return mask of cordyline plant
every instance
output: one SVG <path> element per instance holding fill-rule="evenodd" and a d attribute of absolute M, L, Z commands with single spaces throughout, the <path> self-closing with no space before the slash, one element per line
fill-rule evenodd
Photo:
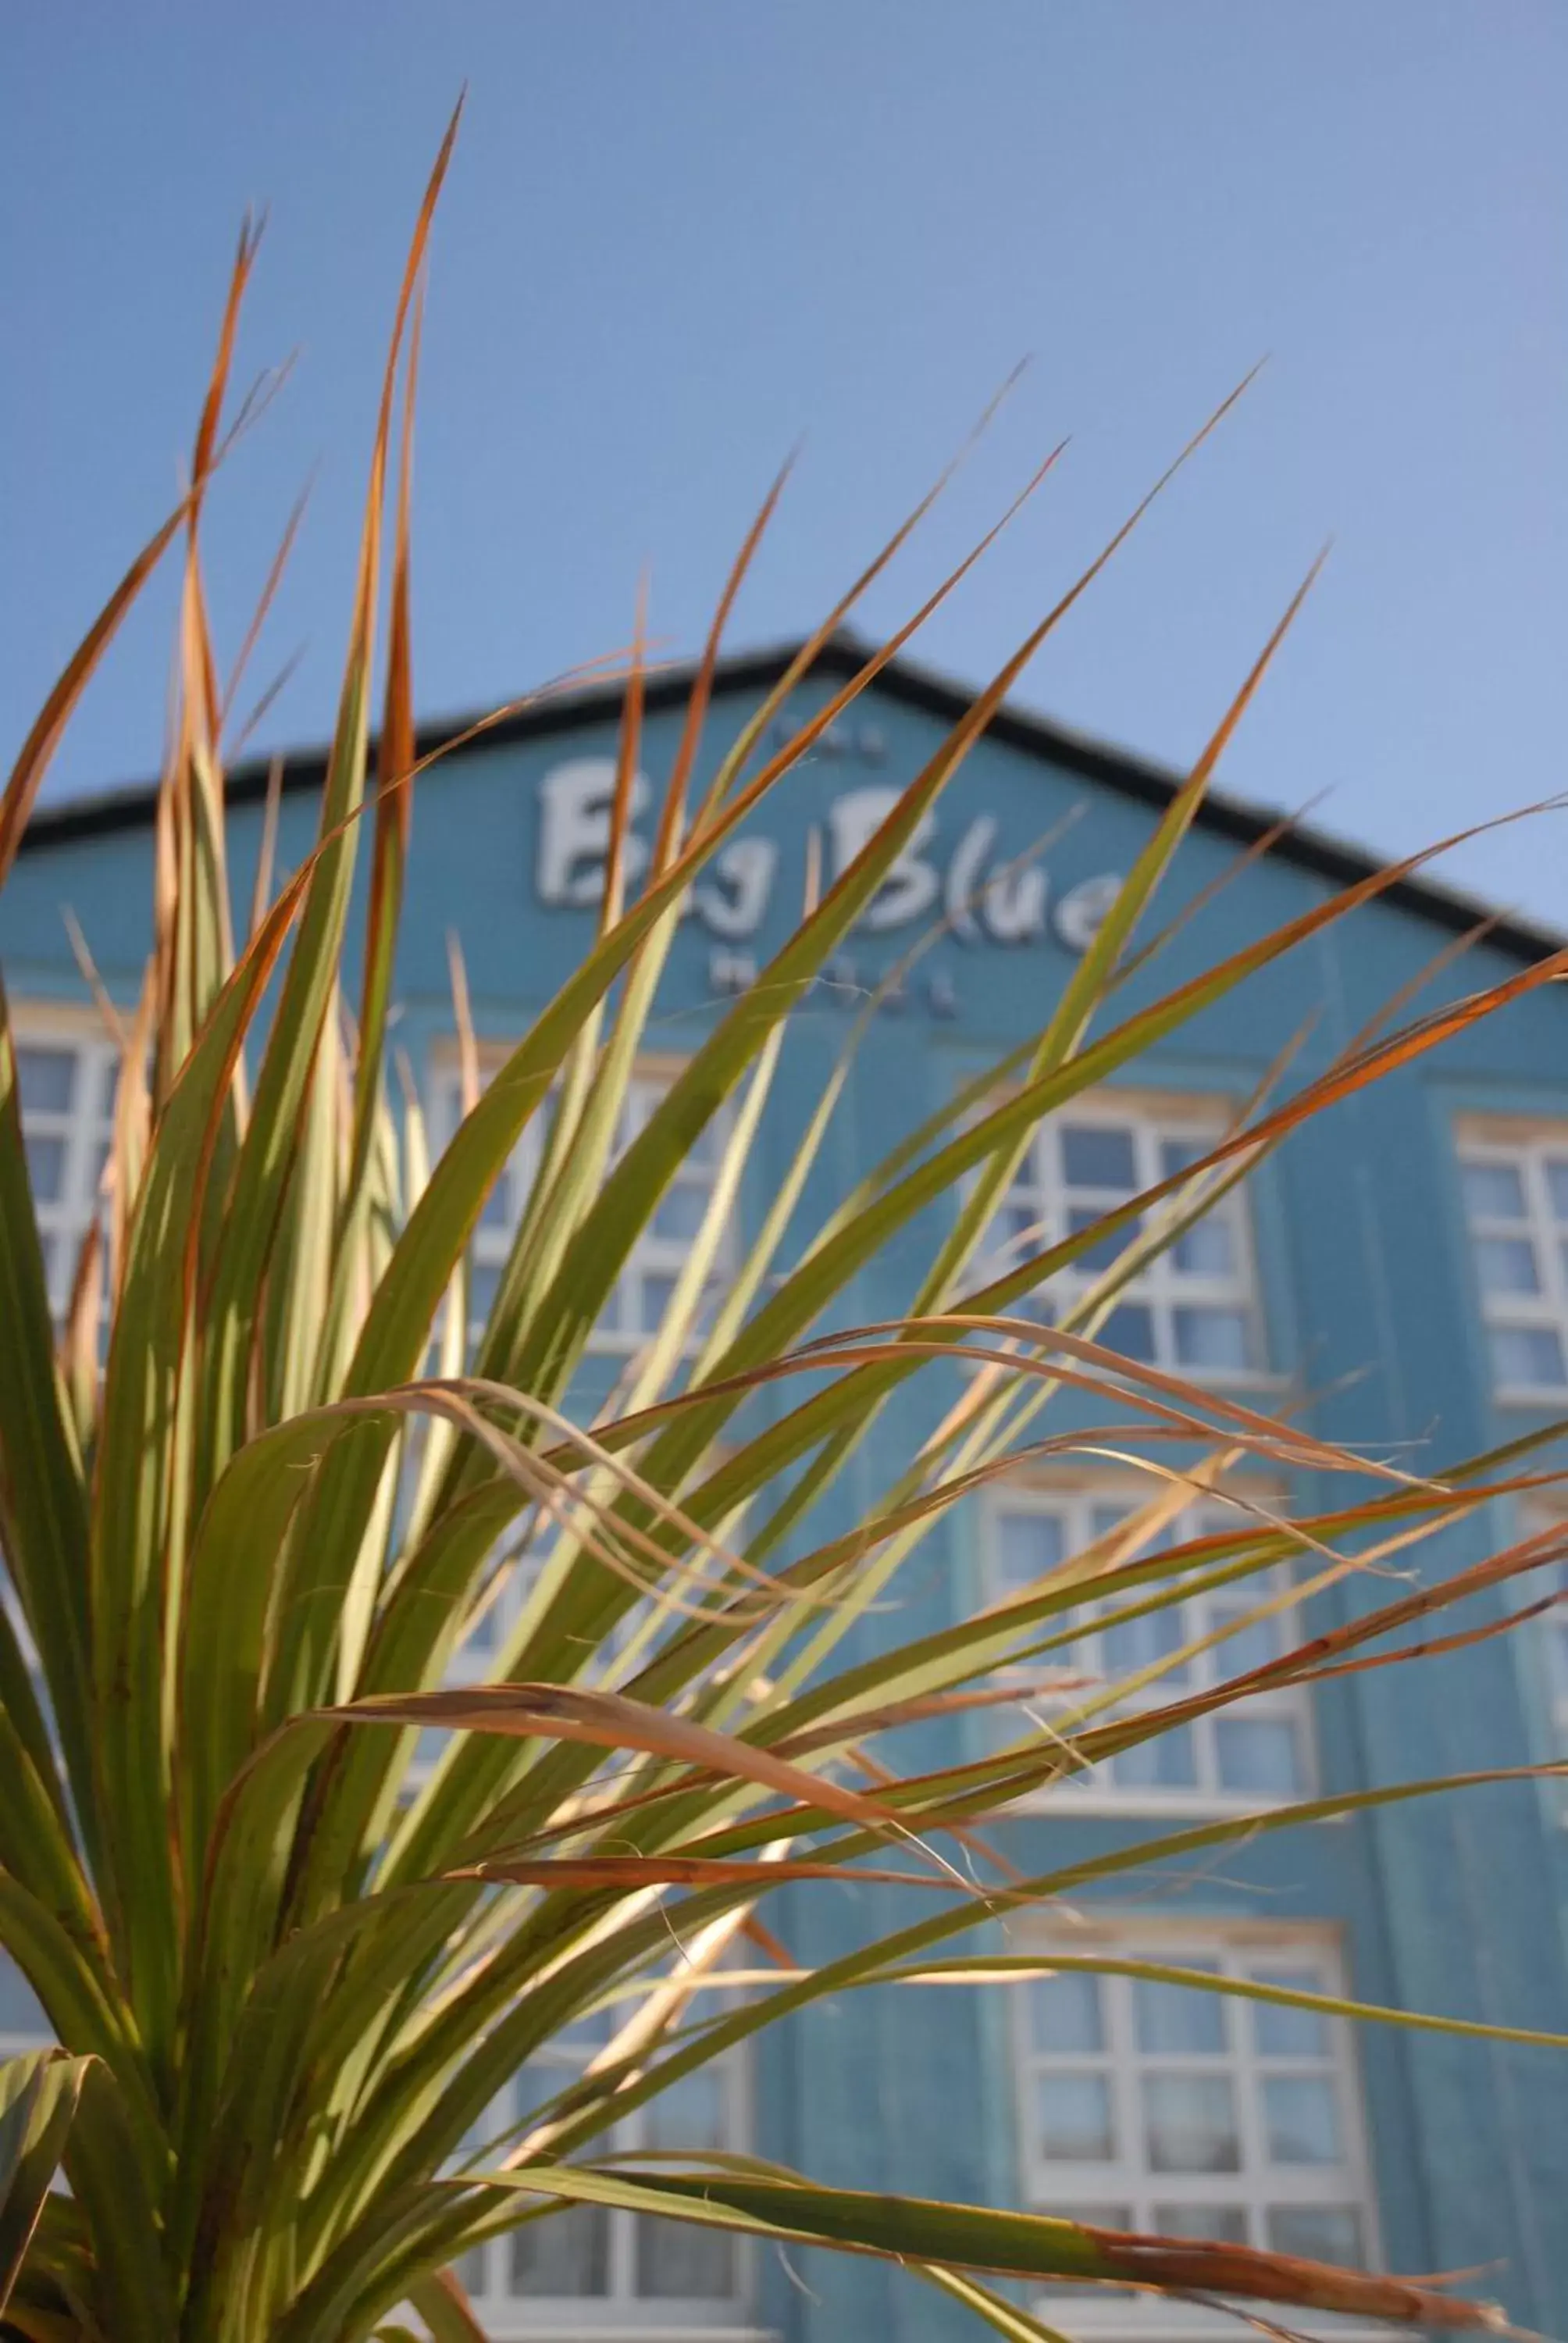
<path fill-rule="evenodd" d="M 178 711 L 157 811 L 153 959 L 126 1021 L 102 1232 L 87 1238 L 65 1327 L 53 1326 L 23 1144 L 15 1051 L 0 994 L 0 1532 L 14 1608 L 0 1616 L 0 1938 L 38 1996 L 59 2046 L 0 2067 L 0 2331 L 37 2343 L 355 2343 L 416 2314 L 438 2338 L 480 2334 L 453 2266 L 484 2238 L 589 2204 L 893 2258 L 1007 2336 L 1048 2334 L 996 2279 L 1112 2284 L 1452 2328 L 1498 2317 L 1449 2292 L 1222 2243 L 1126 2235 L 1047 2216 L 853 2194 L 750 2158 L 607 2156 L 607 2128 L 693 2070 L 820 1996 L 940 1977 L 1005 1983 L 1042 1968 L 963 1942 L 1058 1894 L 1254 1833 L 1445 1787 L 1422 1781 L 1182 1829 L 1027 1879 L 990 1856 L 984 1825 L 1074 1771 L 1251 1694 L 1412 1656 L 1397 1632 L 1553 1553 L 1540 1537 L 1197 1694 L 1119 1710 L 1125 1685 L 1081 1683 L 1048 1725 L 1016 1708 L 987 1759 L 906 1778 L 877 1745 L 896 1725 L 1011 1699 L 1080 1634 L 1086 1598 L 1124 1618 L 1303 1559 L 1308 1592 L 1529 1484 L 1523 1447 L 1423 1482 L 1109 1353 L 1093 1339 L 1121 1283 L 1303 1119 L 1557 974 L 1568 954 L 1366 1041 L 1295 1092 L 1262 1101 L 1206 1159 L 1078 1235 L 985 1271 L 987 1229 L 1036 1124 L 1400 876 L 1369 877 L 1134 1013 L 1116 1004 L 1155 894 L 1283 626 L 1152 834 L 1043 1029 L 894 1149 L 803 1241 L 799 1207 L 851 1053 L 800 1138 L 789 1175 L 708 1323 L 703 1297 L 789 1018 L 1083 578 L 1030 633 L 752 986 L 725 1010 L 629 1144 L 617 1136 L 664 962 L 692 877 L 908 637 L 878 650 L 777 755 L 762 747 L 787 693 L 911 525 L 870 565 L 699 789 L 703 722 L 723 620 L 774 499 L 750 531 L 699 669 L 648 870 L 633 890 L 623 856 L 638 745 L 641 656 L 630 654 L 608 879 L 595 941 L 432 1161 L 411 1086 L 394 1110 L 387 1018 L 416 773 L 408 608 L 408 462 L 420 269 L 450 132 L 413 239 L 381 400 L 344 686 L 313 853 L 274 897 L 263 862 L 248 937 L 233 940 L 216 684 L 197 544 L 253 238 L 243 238 L 186 498 L 127 572 L 47 701 L 0 801 L 2 880 L 70 709 L 152 567 L 184 538 Z M 848 1663 L 842 1646 L 946 1510 L 1019 1466 L 1135 1435 L 1158 1465 L 1133 1522 L 979 1616 Z M 575 1372 L 638 1232 L 705 1132 L 719 1156 L 712 1202 L 659 1332 L 591 1423 L 574 1415 Z M 816 1970 L 788 1966 L 755 1910 L 781 1883 L 851 1876 L 930 1891 L 917 1918 Z M 891 1395 L 918 1375 L 949 1377 L 950 1412 L 848 1534 L 813 1537 L 814 1512 Z M 1344 1504 L 1293 1524 L 1243 1508 L 1225 1533 L 1171 1541 L 1191 1492 L 1249 1459 L 1346 1475 Z M 864 1265 L 937 1199 L 952 1222 L 898 1323 L 818 1332 Z M 487 1197 L 536 1117 L 538 1164 L 477 1351 L 467 1357 L 466 1252 Z M 507 2136 L 474 2144 L 500 2082 L 570 2026 L 608 2014 L 605 2046 Z M 453 1684 L 452 1659 L 528 1549 L 548 1548 L 486 1685 Z M 1053 1328 L 1014 1306 L 1120 1231 L 1126 1247 Z M 367 719 L 388 474 L 397 465 L 384 712 L 373 773 Z M 1415 2026 L 1448 2021 L 1145 1966 L 1165 1981 Z M 1062 1387 L 1101 1395 L 1111 1431 L 1045 1433 L 1040 1412 Z M 363 966 L 345 964 L 351 885 L 368 856 Z M 769 1384 L 785 1403 L 760 1430 L 748 1400 Z M 415 1759 L 427 1726 L 450 1729 L 435 1768 Z"/>

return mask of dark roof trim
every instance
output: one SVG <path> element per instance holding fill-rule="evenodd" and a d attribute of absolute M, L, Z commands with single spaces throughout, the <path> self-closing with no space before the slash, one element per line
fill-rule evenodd
<path fill-rule="evenodd" d="M 986 726 L 988 736 L 1153 809 L 1164 809 L 1183 777 L 1151 760 L 1094 740 L 1014 706 L 1003 706 Z M 1380 899 L 1460 935 L 1492 919 L 1487 942 L 1532 962 L 1562 947 L 1563 939 L 1526 922 L 1496 915 L 1483 902 L 1422 879 L 1403 879 L 1389 886 Z M 156 786 L 145 785 L 75 799 L 35 812 L 19 845 L 24 855 L 144 827 L 155 818 Z M 546 699 L 503 719 L 453 753 L 461 755 L 582 730 L 617 717 L 623 689 L 618 679 Z M 1383 867 L 1363 850 L 1311 829 L 1291 829 L 1268 851 L 1338 886 L 1352 885 Z M 875 689 L 951 725 L 972 705 L 973 691 L 933 670 L 899 657 L 879 672 Z M 716 696 L 766 689 L 779 679 L 801 646 L 790 641 L 720 659 L 715 680 Z M 1278 825 L 1278 814 L 1211 792 L 1198 809 L 1197 825 L 1244 847 L 1254 845 Z M 847 631 L 832 638 L 818 655 L 811 674 L 847 679 L 860 670 L 869 647 Z M 287 794 L 320 789 L 327 752 L 319 748 L 285 754 L 282 788 Z M 650 677 L 644 696 L 649 713 L 685 703 L 696 669 L 688 664 Z M 232 806 L 263 800 L 272 759 L 257 759 L 235 768 L 226 778 L 226 797 Z M 470 715 L 427 724 L 417 735 L 417 755 L 428 756 L 479 719 Z"/>

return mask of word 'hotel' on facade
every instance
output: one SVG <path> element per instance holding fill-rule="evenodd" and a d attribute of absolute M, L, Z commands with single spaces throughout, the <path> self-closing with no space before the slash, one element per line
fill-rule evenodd
<path fill-rule="evenodd" d="M 629 2121 L 617 2146 L 742 2147 L 846 2186 L 1011 2203 L 1414 2272 L 1485 2266 L 1520 2326 L 1568 2332 L 1568 2070 L 1543 2053 L 1408 2033 L 1121 1977 L 1062 1972 L 1023 1991 L 914 1990 L 804 2012 L 743 2062 L 719 2063 Z M 1102 1338 L 1124 1353 L 1432 1470 L 1568 1411 L 1568 1010 L 1549 987 L 1305 1127 L 1128 1287 Z M 889 1143 L 1040 1022 L 1173 787 L 1169 775 L 1025 715 L 1002 712 L 795 1019 L 736 1215 L 754 1226 L 859 1010 L 882 986 L 819 1176 L 845 1190 Z M 1097 1947 L 1509 2026 L 1568 2027 L 1568 1812 L 1554 1783 L 1523 1781 L 1360 1814 L 1254 1840 L 1019 1926 L 1014 1948 Z M 601 881 L 618 710 L 613 692 L 588 692 L 490 731 L 421 781 L 397 984 L 398 1033 L 439 1131 L 459 1111 L 445 938 L 458 931 L 486 1061 L 518 1034 L 587 941 Z M 1252 1811 L 1302 1795 L 1534 1762 L 1568 1752 L 1568 1608 L 1439 1661 L 1259 1697 L 1111 1761 L 995 1833 L 1026 1873 L 1156 1823 Z M 1314 1011 L 1297 1071 L 1326 1060 L 1477 917 L 1437 887 L 1404 881 L 1036 1132 L 990 1236 L 995 1254 L 1081 1227 L 1202 1151 Z M 464 2271 L 487 2331 L 498 2337 L 818 2343 L 967 2336 L 969 2317 L 869 2259 L 749 2252 L 725 2236 L 586 2207 L 483 2248 Z M 116 1052 L 80 977 L 62 913 L 75 914 L 111 994 L 133 1001 L 149 940 L 152 793 L 133 790 L 36 816 L 0 911 L 0 957 L 16 1033 L 28 1156 L 57 1308 L 97 1201 L 116 1078 Z M 692 889 L 629 1117 L 641 1118 L 728 996 L 748 984 L 798 915 L 809 852 L 829 877 L 851 857 L 965 703 L 955 687 L 895 661 Z M 972 1611 L 1116 1523 L 1137 1486 L 1112 1469 L 1024 1474 L 949 1517 L 900 1633 Z M 1231 876 L 1161 961 L 1161 989 L 1367 870 L 1359 854 L 1301 831 L 1242 863 L 1265 819 L 1216 799 L 1180 852 L 1173 903 Z M 672 1185 L 621 1277 L 589 1360 L 607 1385 L 658 1322 L 716 1176 L 712 1135 Z M 1226 1623 L 1223 1594 L 1085 1634 L 1074 1660 L 1121 1675 Z M 1210 2330 L 1202 2310 L 1082 2295 L 1040 2306 L 1080 2333 L 1134 2339 Z M 814 1962 L 865 1935 L 885 1889 L 847 1909 L 843 1891 L 785 1890 L 779 1927 Z M 653 682 L 634 807 L 633 875 L 679 731 L 687 678 Z M 1552 940 L 1503 920 L 1431 980 L 1430 999 L 1500 978 Z M 528 1174 L 528 1141 L 492 1196 L 472 1247 L 474 1312 L 487 1309 Z M 719 672 L 710 731 L 731 739 L 790 655 L 732 659 Z M 322 760 L 287 765 L 278 851 L 288 868 L 308 850 Z M 909 1249 L 868 1272 L 852 1302 L 859 1323 L 898 1315 L 920 1261 Z M 236 888 L 258 847 L 263 776 L 246 771 L 230 787 Z M 1441 1547 L 1455 1569 L 1527 1527 L 1499 1501 Z M 1284 1608 L 1189 1671 L 1261 1661 L 1293 1627 Z M 0 1967 L 0 2049 L 35 2038 L 38 2016 L 15 1970 Z M 508 2107 L 594 2049 L 587 2035 L 496 2088 Z M 790 704 L 798 723 L 859 658 L 836 641 Z M 933 1762 L 986 1747 L 984 1713 L 931 1728 Z M 1380 1597 L 1351 1581 L 1313 1600 L 1314 1624 Z M 894 1406 L 874 1431 L 890 1473 L 912 1427 Z M 1248 1491 L 1285 1509 L 1316 1501 L 1311 1475 Z M 505 1624 L 492 1612 L 460 1662 L 481 1677 Z"/>

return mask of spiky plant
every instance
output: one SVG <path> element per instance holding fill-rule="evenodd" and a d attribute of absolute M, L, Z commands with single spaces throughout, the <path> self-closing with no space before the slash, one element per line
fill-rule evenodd
<path fill-rule="evenodd" d="M 1336 2309 L 1424 2328 L 1483 2325 L 1493 2314 L 1448 2292 L 1220 2243 L 1134 2237 L 1014 2211 L 859 2196 L 749 2159 L 606 2156 L 608 2125 L 819 1996 L 957 1976 L 1002 1989 L 1040 1962 L 996 1953 L 986 1927 L 1082 1881 L 1443 1785 L 1413 1783 L 1174 1831 L 1029 1879 L 992 1860 L 984 1826 L 1068 1774 L 1254 1693 L 1402 1655 L 1397 1631 L 1542 1559 L 1530 1543 L 1201 1693 L 1119 1707 L 1122 1685 L 1060 1686 L 1049 1725 L 1015 1704 L 1080 1633 L 1085 1600 L 1124 1618 L 1302 1560 L 1310 1592 L 1537 1480 L 1522 1451 L 1421 1481 L 1131 1363 L 1094 1340 L 1121 1283 L 1304 1119 L 1556 974 L 1563 956 L 1364 1042 L 1292 1091 L 1284 1079 L 1208 1157 L 1081 1233 L 984 1271 L 986 1232 L 1037 1122 L 1391 884 L 1395 870 L 1350 888 L 1141 1009 L 1117 1002 L 1159 887 L 1288 617 L 1152 835 L 1042 1030 L 908 1136 L 802 1240 L 799 1216 L 853 1043 L 709 1323 L 702 1314 L 726 1218 L 792 1014 L 1084 578 L 1029 635 L 751 988 L 723 1011 L 628 1145 L 616 1138 L 684 895 L 695 873 L 866 688 L 917 618 L 771 754 L 768 729 L 819 648 L 913 524 L 879 554 L 699 787 L 719 629 L 775 498 L 748 537 L 699 666 L 647 876 L 629 886 L 625 856 L 643 665 L 628 659 L 612 844 L 597 938 L 432 1161 L 415 1095 L 389 1076 L 388 1013 L 416 776 L 408 593 L 408 467 L 420 270 L 450 132 L 413 237 L 381 399 L 342 697 L 312 854 L 234 941 L 215 676 L 198 541 L 254 238 L 242 240 L 186 498 L 129 569 L 48 699 L 0 801 L 3 878 L 71 707 L 156 561 L 184 538 L 178 711 L 157 811 L 154 949 L 139 1005 L 113 1029 L 122 1059 L 102 1232 L 87 1239 L 65 1328 L 53 1326 L 23 1144 L 14 1041 L 0 1002 L 0 1528 L 15 1611 L 0 1614 L 0 1935 L 59 2043 L 0 2072 L 0 2329 L 35 2343 L 354 2343 L 416 2314 L 441 2338 L 480 2333 L 453 2268 L 477 2241 L 585 2204 L 891 2257 L 1010 2337 L 1047 2334 L 996 2278 L 1070 2279 Z M 1148 1503 L 1131 1523 L 983 1614 L 913 1640 L 879 1615 L 871 1657 L 845 1653 L 934 1523 L 997 1478 L 1098 1436 L 1042 1429 L 1041 1411 L 1063 1386 L 1089 1392 L 1151 1459 Z M 685 1157 L 706 1136 L 720 1155 L 712 1202 L 660 1331 L 608 1407 L 586 1420 L 578 1362 L 629 1251 Z M 824 1966 L 792 1968 L 754 1914 L 782 1883 L 899 1880 L 915 1916 Z M 1249 1458 L 1347 1476 L 1341 1506 L 1292 1523 L 1241 1508 L 1222 1534 L 1174 1537 L 1181 1505 Z M 819 1505 L 892 1397 L 923 1376 L 949 1403 L 908 1466 L 835 1535 L 813 1527 Z M 543 1131 L 531 1188 L 487 1322 L 468 1356 L 466 1253 L 486 1198 L 531 1122 Z M 947 1200 L 951 1220 L 897 1324 L 838 1323 L 850 1281 L 930 1204 Z M 589 2015 L 608 2029 L 597 2056 L 508 2136 L 474 2145 L 498 2081 Z M 990 1758 L 907 1777 L 878 1736 L 986 1702 L 1005 1724 Z M 484 1686 L 450 1682 L 452 1656 L 528 1551 L 549 1550 Z M 1055 1328 L 1015 1304 L 1120 1232 L 1126 1246 Z M 384 710 L 373 777 L 367 728 L 388 475 L 396 468 Z M 1173 1969 L 1166 1980 L 1367 2016 L 1357 2005 Z M 345 964 L 350 892 L 364 852 L 364 963 Z M 415 1755 L 425 1727 L 450 1731 L 433 1770 Z M 1280 1607 L 1267 1584 L 1236 1625 Z"/>

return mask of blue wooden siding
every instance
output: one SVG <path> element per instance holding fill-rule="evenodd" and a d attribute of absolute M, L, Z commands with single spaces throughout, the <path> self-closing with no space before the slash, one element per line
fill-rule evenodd
<path fill-rule="evenodd" d="M 1547 990 L 1306 1127 L 1260 1171 L 1250 1192 L 1271 1371 L 1311 1398 L 1317 1430 L 1432 1470 L 1523 1428 L 1528 1413 L 1494 1407 L 1458 1195 L 1451 1131 L 1462 1111 L 1568 1116 L 1568 1023 L 1560 990 Z M 1564 1841 L 1555 1790 L 1518 1783 L 1412 1803 L 1261 1840 L 1149 1887 L 1182 1914 L 1330 1922 L 1342 1935 L 1353 1990 L 1365 1998 L 1516 2025 L 1568 2027 Z M 1392 2266 L 1417 2271 L 1504 2262 L 1498 2286 L 1523 2327 L 1568 2332 L 1568 2059 L 1371 2026 L 1360 2035 L 1383 2248 Z M 953 1990 L 868 1996 L 808 2012 L 761 2049 L 759 2152 L 850 2186 L 1017 2200 L 1013 2059 L 1001 1998 Z M 464 754 L 419 783 L 397 981 L 400 1042 L 418 1066 L 450 1033 L 446 937 L 460 935 L 480 1034 L 515 1036 L 590 936 L 590 915 L 535 900 L 538 780 L 565 756 L 614 755 L 612 725 Z M 1297 1077 L 1317 1070 L 1451 939 L 1409 909 L 1367 908 L 1213 1008 L 1123 1078 L 1139 1087 L 1242 1099 L 1294 1039 Z M 997 1051 L 1040 1024 L 1071 963 L 1051 937 L 1023 945 L 943 940 L 920 968 L 944 979 L 955 1013 L 936 1017 L 918 1004 L 874 1021 L 802 1214 L 809 1223 L 907 1127 Z M 1528 1651 L 1508 1637 L 1434 1663 L 1342 1680 L 1317 1698 L 1319 1766 L 1331 1791 L 1523 1763 L 1544 1754 L 1545 1722 Z M 130 1004 L 146 947 L 152 833 L 143 826 L 25 853 L 0 904 L 0 960 L 13 1001 L 85 999 L 61 916 L 75 912 L 112 993 Z M 980 814 L 995 816 L 999 854 L 1016 854 L 1044 834 L 1052 899 L 1101 872 L 1125 870 L 1151 830 L 1150 809 L 991 739 L 960 769 L 937 814 L 939 858 Z M 801 2255 L 798 2284 L 764 2256 L 763 2313 L 793 2343 L 969 2336 L 968 2318 L 872 2261 Z M 758 825 L 779 842 L 779 873 L 754 955 L 780 942 L 798 910 L 808 830 L 846 788 L 908 778 L 941 737 L 934 718 L 887 698 L 873 709 L 885 756 L 875 768 L 822 755 L 783 784 Z M 1126 1011 L 1328 895 L 1328 880 L 1276 855 L 1243 870 L 1124 991 Z M 819 993 L 798 1016 L 741 1210 L 757 1216 L 850 1027 L 849 1005 Z M 814 1962 L 904 1915 L 893 1889 L 787 1891 L 777 1916 L 784 1937 Z M 935 1532 L 900 1631 L 974 1604 L 980 1590 L 977 1517 L 968 1513 Z M 1026 1872 L 1095 1852 L 1149 1828 L 1110 1816 L 1020 1816 L 994 1835 Z M 711 940 L 689 924 L 672 951 L 658 1031 L 661 1047 L 688 1050 L 713 1021 Z M 859 1281 L 839 1318 L 881 1320 L 901 1310 L 940 1224 L 930 1212 Z M 824 1530 L 897 1468 L 935 1402 L 902 1395 L 829 1506 Z M 1169 909 L 1238 868 L 1236 845 L 1200 827 L 1183 847 Z M 1455 997 L 1519 964 L 1485 945 L 1436 974 L 1425 1000 Z M 300 794 L 285 800 L 278 861 L 294 867 L 309 849 L 314 805 Z M 236 909 L 246 901 L 261 817 L 254 805 L 234 815 Z M 1510 1532 L 1499 1507 L 1442 1548 L 1456 1568 Z M 678 714 L 651 719 L 643 762 L 657 788 L 673 760 Z M 905 948 L 906 936 L 857 939 L 848 955 L 869 983 Z M 1346 1583 L 1319 1605 L 1327 1620 L 1387 1597 L 1384 1579 Z M 734 735 L 748 704 L 720 699 L 714 739 Z M 933 1757 L 965 1746 L 958 1727 L 929 1736 Z"/>

